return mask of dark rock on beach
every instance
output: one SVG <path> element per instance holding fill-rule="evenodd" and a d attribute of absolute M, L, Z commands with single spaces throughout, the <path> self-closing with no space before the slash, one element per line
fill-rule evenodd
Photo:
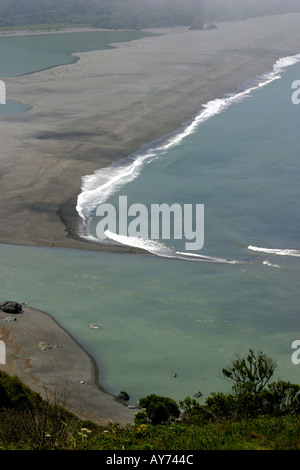
<path fill-rule="evenodd" d="M 118 396 L 119 399 L 125 400 L 129 400 L 130 398 L 127 392 L 125 391 L 121 391 Z"/>
<path fill-rule="evenodd" d="M 23 309 L 22 304 L 19 303 L 15 301 L 3 301 L 5 302 L 0 302 L 0 309 L 6 313 L 11 313 L 15 314 L 18 313 L 22 313 Z"/>

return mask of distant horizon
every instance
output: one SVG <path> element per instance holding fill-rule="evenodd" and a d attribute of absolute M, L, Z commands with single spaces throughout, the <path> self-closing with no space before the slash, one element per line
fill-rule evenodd
<path fill-rule="evenodd" d="M 207 2 L 203 0 L 148 0 L 103 0 L 36 0 L 24 1 L 20 4 L 19 0 L 10 0 L 7 4 L 6 0 L 0 0 L 0 27 L 8 27 L 40 25 L 87 25 L 95 27 L 118 29 L 125 28 L 136 29 L 167 26 L 192 25 L 194 21 L 201 19 L 203 23 L 210 23 L 216 21 L 239 20 L 267 15 L 275 15 L 300 11 L 299 0 L 211 0 Z"/>

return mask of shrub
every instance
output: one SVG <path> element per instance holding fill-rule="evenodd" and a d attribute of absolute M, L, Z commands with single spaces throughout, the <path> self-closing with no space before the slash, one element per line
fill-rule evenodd
<path fill-rule="evenodd" d="M 223 376 L 233 381 L 234 382 L 233 391 L 237 394 L 256 394 L 262 391 L 273 375 L 276 367 L 276 363 L 264 353 L 260 351 L 256 354 L 250 349 L 247 358 L 241 358 L 237 357 L 227 368 L 222 369 Z"/>
<path fill-rule="evenodd" d="M 210 420 L 212 416 L 210 410 L 205 406 L 201 405 L 194 399 L 188 396 L 183 400 L 179 402 L 179 406 L 181 411 L 181 415 L 180 417 L 181 421 L 187 424 L 205 424 Z"/>
<path fill-rule="evenodd" d="M 213 416 L 219 419 L 255 418 L 261 415 L 279 416 L 300 411 L 300 386 L 287 382 L 279 381 L 268 384 L 274 372 L 276 365 L 274 361 L 267 356 L 261 351 L 256 354 L 251 350 L 246 358 L 238 358 L 232 362 L 230 366 L 222 370 L 223 375 L 234 382 L 232 389 L 233 394 L 213 393 L 206 401 L 206 405 Z"/>
<path fill-rule="evenodd" d="M 139 400 L 139 404 L 145 411 L 137 413 L 135 419 L 135 423 L 141 424 L 143 422 L 149 422 L 154 425 L 162 424 L 166 424 L 171 422 L 180 417 L 180 411 L 178 406 L 176 402 L 172 399 L 168 397 L 162 397 L 155 394 L 151 394 Z"/>
<path fill-rule="evenodd" d="M 217 393 L 212 393 L 210 397 L 207 398 L 205 403 L 212 416 L 216 419 L 221 418 L 225 419 L 232 418 L 236 416 L 238 412 L 238 402 L 237 397 L 231 394 Z"/>
<path fill-rule="evenodd" d="M 300 386 L 292 383 L 278 380 L 278 381 L 270 384 L 267 390 L 262 394 L 264 402 L 264 409 L 266 413 L 275 416 L 285 415 L 293 413 L 300 413 Z"/>

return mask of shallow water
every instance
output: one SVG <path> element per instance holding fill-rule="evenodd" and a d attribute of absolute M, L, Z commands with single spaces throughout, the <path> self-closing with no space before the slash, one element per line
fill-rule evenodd
<path fill-rule="evenodd" d="M 32 73 L 52 68 L 61 65 L 70 64 L 76 62 L 78 58 L 75 53 L 111 48 L 114 43 L 129 41 L 152 35 L 151 34 L 137 31 L 90 31 L 85 32 L 50 34 L 4 37 L 0 37 L 0 79 L 5 81 L 6 77 L 14 77 Z M 9 98 L 9 89 L 7 89 L 7 99 L 5 105 L 0 104 L 0 116 L 13 115 L 25 112 L 31 108 Z"/>
<path fill-rule="evenodd" d="M 6 104 L 0 104 L 0 116 L 6 116 L 24 113 L 25 112 L 31 109 L 32 108 L 22 103 L 12 100 L 6 100 Z"/>
<path fill-rule="evenodd" d="M 85 31 L 81 32 L 71 32 L 54 34 L 52 33 L 46 34 L 5 37 L 0 38 L 0 78 L 13 77 L 28 74 L 66 64 L 75 63 L 78 59 L 75 53 L 111 48 L 113 43 L 125 42 L 144 37 L 151 36 L 150 33 L 135 31 Z"/>

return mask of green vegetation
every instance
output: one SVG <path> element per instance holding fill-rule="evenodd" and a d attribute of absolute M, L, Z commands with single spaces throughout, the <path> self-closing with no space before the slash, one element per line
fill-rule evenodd
<path fill-rule="evenodd" d="M 0 0 L 0 27 L 20 27 L 36 25 L 40 25 L 44 28 L 60 27 L 64 25 L 75 26 L 82 25 L 112 29 L 137 29 L 151 27 L 191 25 L 196 18 L 201 18 L 206 24 L 216 21 L 244 19 L 249 17 L 300 11 L 299 0 L 293 0 L 164 0 L 63 0 L 4 0 Z"/>
<path fill-rule="evenodd" d="M 52 450 L 64 449 L 69 450 L 300 450 L 300 385 L 279 381 L 270 383 L 276 366 L 274 362 L 263 353 L 250 350 L 246 358 L 237 358 L 226 368 L 222 372 L 224 377 L 233 381 L 232 392 L 227 394 L 213 393 L 202 406 L 195 398 L 187 397 L 177 404 L 173 399 L 152 394 L 141 399 L 139 404 L 142 409 L 135 414 L 134 424 L 123 427 L 116 423 L 100 426 L 92 422 L 81 420 L 58 404 L 52 404 L 43 400 L 19 381 L 16 377 L 10 377 L 2 371 L 0 375 L 0 448 L 7 450 L 21 449 Z"/>
<path fill-rule="evenodd" d="M 32 391 L 27 387 L 23 385 L 21 381 L 16 377 L 11 377 L 5 373 L 0 371 L 0 411 L 7 409 L 19 410 L 23 410 L 26 408 L 37 407 L 42 404 L 42 400 L 39 395 Z"/>
<path fill-rule="evenodd" d="M 175 421 L 179 418 L 180 414 L 179 408 L 176 402 L 172 398 L 158 396 L 154 394 L 152 394 L 144 398 L 140 399 L 139 404 L 142 407 L 143 411 L 137 413 L 135 419 L 135 423 L 140 424 L 145 424 L 149 423 L 153 425 L 162 424 L 168 424 Z"/>

